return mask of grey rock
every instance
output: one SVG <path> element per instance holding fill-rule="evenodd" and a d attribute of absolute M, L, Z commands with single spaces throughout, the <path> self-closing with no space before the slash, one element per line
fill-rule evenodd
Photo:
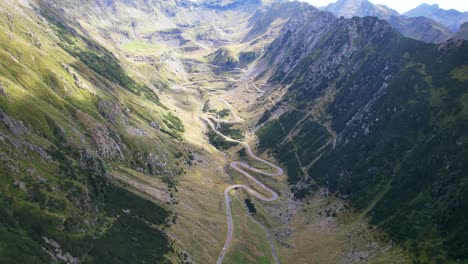
<path fill-rule="evenodd" d="M 101 115 L 102 116 L 108 120 L 113 124 L 120 124 L 124 125 L 127 124 L 127 120 L 126 115 L 121 106 L 117 103 L 110 101 L 101 99 L 98 103 L 98 110 Z"/>
<path fill-rule="evenodd" d="M 21 181 L 15 180 L 14 179 L 13 185 L 21 190 L 26 193 L 27 193 L 26 183 Z"/>
<path fill-rule="evenodd" d="M 160 125 L 156 122 L 155 121 L 151 121 L 150 124 L 151 127 L 159 131 L 161 129 Z"/>
<path fill-rule="evenodd" d="M 48 251 L 50 253 L 58 260 L 69 264 L 75 264 L 79 262 L 79 259 L 74 257 L 69 253 L 67 252 L 63 252 L 60 245 L 54 240 L 46 237 L 43 237 L 44 242 L 53 248 L 52 252 Z"/>
<path fill-rule="evenodd" d="M 148 134 L 148 132 L 144 130 L 133 127 L 128 127 L 126 130 L 127 133 L 134 136 L 147 136 Z"/>
<path fill-rule="evenodd" d="M 13 135 L 18 136 L 20 136 L 28 132 L 28 128 L 24 125 L 22 121 L 19 121 L 11 117 L 1 109 L 0 110 L 0 122 L 4 124 L 10 131 Z"/>

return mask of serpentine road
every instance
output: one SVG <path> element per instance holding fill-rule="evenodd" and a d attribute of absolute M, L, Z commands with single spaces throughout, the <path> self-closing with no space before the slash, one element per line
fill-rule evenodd
<path fill-rule="evenodd" d="M 266 172 L 251 166 L 243 162 L 235 161 L 231 162 L 230 166 L 235 170 L 251 180 L 263 189 L 270 193 L 269 197 L 264 196 L 246 185 L 238 184 L 227 187 L 224 192 L 226 207 L 226 211 L 228 227 L 228 231 L 224 246 L 217 261 L 217 264 L 221 264 L 231 243 L 233 232 L 233 224 L 231 208 L 230 204 L 231 200 L 229 192 L 234 189 L 242 188 L 249 192 L 250 194 L 263 201 L 268 202 L 273 202 L 278 198 L 278 194 L 266 186 L 247 172 L 247 170 L 267 176 L 275 177 L 283 174 L 283 169 L 272 163 L 260 158 L 254 154 L 251 148 L 247 143 L 230 138 L 217 131 L 210 118 L 217 122 L 224 122 L 210 115 L 207 115 L 201 118 L 210 126 L 212 130 L 227 141 L 234 142 L 241 144 L 245 147 L 247 152 L 250 157 L 275 169 L 277 171 L 273 173 Z M 278 260 L 273 243 L 271 246 L 275 261 L 278 262 Z"/>

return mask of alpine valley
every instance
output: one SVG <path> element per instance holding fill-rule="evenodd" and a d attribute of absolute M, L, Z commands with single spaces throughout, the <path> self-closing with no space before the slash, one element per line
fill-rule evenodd
<path fill-rule="evenodd" d="M 424 5 L 402 16 L 390 8 L 361 0 L 342 0 L 320 9 L 303 2 L 275 0 L 1 0 L 0 5 L 0 263 L 346 263 L 468 263 L 468 25 L 462 12 Z"/>

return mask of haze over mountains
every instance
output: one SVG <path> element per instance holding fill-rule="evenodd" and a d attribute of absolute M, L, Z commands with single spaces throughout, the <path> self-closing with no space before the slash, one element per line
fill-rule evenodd
<path fill-rule="evenodd" d="M 465 22 L 465 23 L 461 25 L 459 30 L 454 36 L 454 38 L 459 39 L 463 39 L 468 40 L 468 22 Z"/>
<path fill-rule="evenodd" d="M 455 34 L 450 29 L 463 22 L 462 14 L 418 9 L 406 16 L 364 0 L 342 0 L 325 8 L 330 13 L 300 2 L 265 0 L 2 0 L 0 10 L 0 263 L 217 263 L 351 263 L 465 263 L 468 259 L 468 162 L 468 47 L 466 22 Z"/>
<path fill-rule="evenodd" d="M 420 16 L 426 17 L 445 25 L 454 32 L 458 30 L 461 24 L 468 21 L 468 12 L 461 12 L 453 9 L 447 10 L 441 9 L 437 4 L 431 5 L 426 4 L 422 4 L 414 9 L 409 11 L 403 14 L 409 17 L 422 17 Z"/>
<path fill-rule="evenodd" d="M 420 12 L 416 9 L 401 16 L 398 12 L 383 5 L 375 5 L 367 0 L 342 0 L 331 4 L 321 9 L 334 13 L 337 17 L 342 16 L 349 18 L 355 16 L 363 17 L 368 16 L 374 16 L 388 21 L 391 25 L 405 36 L 426 42 L 433 43 L 440 43 L 450 38 L 457 29 L 453 30 L 453 26 L 449 23 L 445 25 L 443 21 L 447 21 L 452 20 L 461 21 L 464 19 L 458 14 L 454 14 L 455 10 L 444 18 L 434 19 L 436 15 L 430 15 L 430 10 L 423 12 L 425 9 Z M 438 10 L 432 9 L 431 10 L 435 12 Z"/>

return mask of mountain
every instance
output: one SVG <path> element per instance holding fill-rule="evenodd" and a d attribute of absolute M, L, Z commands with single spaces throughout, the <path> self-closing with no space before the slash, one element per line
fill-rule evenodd
<path fill-rule="evenodd" d="M 452 37 L 452 33 L 449 29 L 443 25 L 430 19 L 423 17 L 410 18 L 399 16 L 393 16 L 387 19 L 387 20 L 391 26 L 407 37 L 422 41 L 428 43 L 440 43 L 447 40 Z"/>
<path fill-rule="evenodd" d="M 441 8 L 436 4 L 431 5 L 427 4 L 423 4 L 405 13 L 404 15 L 410 17 L 426 17 L 438 22 L 446 26 L 455 33 L 459 29 L 460 25 L 468 21 L 468 12 L 461 12 L 453 9 L 447 10 Z"/>
<path fill-rule="evenodd" d="M 435 45 L 404 37 L 394 28 L 430 42 L 440 38 L 432 21 L 427 30 L 418 30 L 418 25 L 432 20 L 421 18 L 402 20 L 388 8 L 356 2 L 392 23 L 373 17 L 339 17 L 301 2 L 258 0 L 5 0 L 0 2 L 0 231 L 0 263 L 215 263 L 312 263 L 462 263 L 467 260 L 466 151 L 468 42 L 454 39 Z"/>
<path fill-rule="evenodd" d="M 166 261 L 166 254 L 175 254 L 169 238 L 162 230 L 152 227 L 164 225 L 173 219 L 172 210 L 166 203 L 171 204 L 172 175 L 183 166 L 174 164 L 173 157 L 181 149 L 179 141 L 184 129 L 179 119 L 161 101 L 155 90 L 167 83 L 167 77 L 153 71 L 160 81 L 151 83 L 139 75 L 129 72 L 126 67 L 114 54 L 91 38 L 69 26 L 53 8 L 41 8 L 33 2 L 5 0 L 1 2 L 0 43 L 0 179 L 2 183 L 0 189 L 0 263 L 38 263 L 91 261 L 98 262 Z M 142 174 L 158 176 L 159 187 L 147 187 L 147 195 L 142 195 L 135 178 Z M 151 198 L 160 202 L 154 204 Z"/>
<path fill-rule="evenodd" d="M 6 0 L 0 2 L 0 210 L 0 263 L 189 263 L 193 257 L 198 263 L 211 263 L 219 251 L 213 245 L 220 245 L 225 228 L 224 215 L 217 211 L 226 174 L 216 151 L 204 151 L 208 144 L 202 122 L 192 117 L 205 104 L 201 97 L 207 91 L 185 88 L 195 75 L 187 73 L 188 69 L 202 72 L 204 56 L 227 44 L 238 45 L 245 36 L 236 30 L 249 31 L 249 18 L 260 8 L 267 8 L 265 3 L 258 1 L 230 1 L 203 3 L 188 1 L 116 1 L 78 1 Z M 247 63 L 273 36 L 258 33 L 259 40 L 238 54 L 242 63 Z M 211 184 L 194 177 L 190 170 L 215 181 Z M 198 235 L 180 239 L 183 235 L 198 231 Z M 186 209 L 175 209 L 181 199 Z M 205 206 L 215 200 L 217 207 Z M 198 248 L 192 251 L 187 244 Z M 175 229 L 176 224 L 184 227 Z"/>
<path fill-rule="evenodd" d="M 461 39 L 468 40 L 468 22 L 465 23 L 461 25 L 459 30 L 454 36 L 455 39 Z"/>
<path fill-rule="evenodd" d="M 399 15 L 398 12 L 382 5 L 375 5 L 367 0 L 339 0 L 338 2 L 330 4 L 322 9 L 333 13 L 338 17 L 342 16 L 348 18 L 355 16 L 361 17 L 370 16 L 374 16 L 386 20 L 396 29 L 405 36 L 430 43 L 439 43 L 448 39 L 453 33 L 443 25 L 428 18 L 411 18 Z"/>
<path fill-rule="evenodd" d="M 350 18 L 354 16 L 362 17 L 369 16 L 374 16 L 379 18 L 386 19 L 392 16 L 398 16 L 399 14 L 398 12 L 383 5 L 375 5 L 370 2 L 366 0 L 341 0 L 335 3 L 332 3 L 325 7 L 323 9 L 332 13 L 339 17 L 344 16 L 342 17 Z"/>
<path fill-rule="evenodd" d="M 286 94 L 259 119 L 257 133 L 259 140 L 259 150 L 272 153 L 288 169 L 288 180 L 297 198 L 311 197 L 323 186 L 327 186 L 331 193 L 337 193 L 370 218 L 371 222 L 388 232 L 393 240 L 403 244 L 406 249 L 415 253 L 414 263 L 436 260 L 442 263 L 450 263 L 467 258 L 467 246 L 464 239 L 468 235 L 465 199 L 468 192 L 465 157 L 467 146 L 467 97 L 468 41 L 450 40 L 439 45 L 427 44 L 403 37 L 385 22 L 372 17 L 340 19 L 312 7 L 289 21 L 282 33 L 271 45 L 256 67 L 258 79 L 266 80 L 273 87 L 268 96 L 279 93 Z"/>

